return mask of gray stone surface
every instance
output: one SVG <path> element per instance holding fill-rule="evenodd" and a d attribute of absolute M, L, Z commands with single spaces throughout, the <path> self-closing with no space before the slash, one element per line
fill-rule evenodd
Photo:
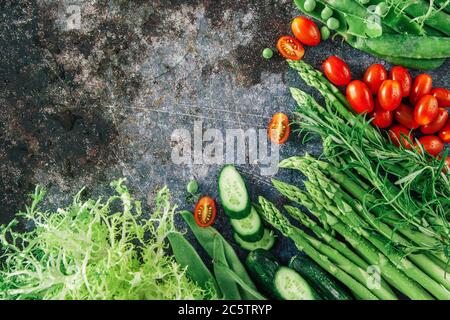
<path fill-rule="evenodd" d="M 151 202 L 156 189 L 167 184 L 172 191 L 174 201 L 182 208 L 193 208 L 186 200 L 185 186 L 190 179 L 198 179 L 203 193 L 217 197 L 216 183 L 219 166 L 174 165 L 171 160 L 171 135 L 174 129 L 185 128 L 192 132 L 194 120 L 202 120 L 204 128 L 233 129 L 266 128 L 273 113 L 281 111 L 291 115 L 295 105 L 287 92 L 288 87 L 294 85 L 315 94 L 314 90 L 305 86 L 278 56 L 268 61 L 261 57 L 262 48 L 273 46 L 279 36 L 288 33 L 291 18 L 298 14 L 291 1 L 275 0 L 239 0 L 69 1 L 25 1 L 2 0 L 0 11 L 0 181 L 1 206 L 0 222 L 6 222 L 25 204 L 26 196 L 38 182 L 47 187 L 49 206 L 62 205 L 84 185 L 92 196 L 110 193 L 108 185 L 113 178 L 126 177 L 130 188 L 137 198 Z M 365 68 L 380 60 L 354 50 L 337 38 L 313 48 L 306 48 L 305 60 L 318 68 L 326 57 L 334 53 L 348 62 L 355 78 L 360 78 Z M 260 175 L 258 166 L 240 164 L 239 168 L 247 180 L 253 199 L 262 194 L 279 204 L 284 202 L 270 185 L 270 177 Z M 293 135 L 290 141 L 281 148 L 281 157 L 308 152 L 319 155 L 321 142 L 317 139 L 304 143 Z M 67 20 L 66 9 L 69 4 L 79 4 L 81 11 L 81 29 L 65 31 Z M 438 70 L 431 72 L 436 85 L 449 87 L 448 62 Z M 302 185 L 300 174 L 280 171 L 276 176 L 286 181 Z M 277 249 L 284 260 L 292 252 L 290 244 L 284 239 L 278 243 Z M 217 227 L 229 237 L 228 223 L 220 209 Z"/>

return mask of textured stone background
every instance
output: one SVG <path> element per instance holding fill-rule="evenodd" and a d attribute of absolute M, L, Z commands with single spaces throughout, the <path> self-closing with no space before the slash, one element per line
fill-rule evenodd
<path fill-rule="evenodd" d="M 95 196 L 110 192 L 108 185 L 113 178 L 126 177 L 130 188 L 138 199 L 151 202 L 156 189 L 167 184 L 172 191 L 174 200 L 181 208 L 193 208 L 186 200 L 185 185 L 193 177 L 200 182 L 202 192 L 217 197 L 216 184 L 218 166 L 177 166 L 172 163 L 170 137 L 174 129 L 185 128 L 192 132 L 194 120 L 203 119 L 203 128 L 232 129 L 265 128 L 273 113 L 280 111 L 291 114 L 295 106 L 286 89 L 293 84 L 315 94 L 312 89 L 305 86 L 279 57 L 266 61 L 261 56 L 262 48 L 273 45 L 279 36 L 288 32 L 290 21 L 298 12 L 289 0 L 212 0 L 60 1 L 2 0 L 0 11 L 0 224 L 10 220 L 18 209 L 23 208 L 27 195 L 38 182 L 48 189 L 49 206 L 63 205 L 81 186 L 87 186 L 90 195 Z M 305 60 L 318 68 L 329 54 L 335 54 L 347 60 L 355 77 L 361 77 L 364 69 L 379 60 L 352 49 L 338 39 L 307 49 Z M 270 186 L 270 177 L 260 176 L 258 166 L 246 165 L 238 167 L 247 180 L 253 199 L 262 193 L 279 204 L 284 202 Z M 320 155 L 320 142 L 316 139 L 304 144 L 293 136 L 281 150 L 281 157 L 308 152 Z M 79 4 L 81 8 L 81 30 L 66 31 L 66 9 L 69 4 Z M 432 73 L 436 85 L 449 87 L 448 63 Z M 277 176 L 289 182 L 302 183 L 298 173 L 279 172 Z M 220 210 L 217 228 L 229 236 L 228 224 Z M 289 242 L 279 241 L 278 250 L 285 259 L 289 254 Z"/>

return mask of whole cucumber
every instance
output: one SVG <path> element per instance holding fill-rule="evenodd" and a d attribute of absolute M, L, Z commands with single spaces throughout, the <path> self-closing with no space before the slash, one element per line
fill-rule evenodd
<path fill-rule="evenodd" d="M 308 257 L 303 255 L 301 256 L 294 256 L 289 263 L 289 267 L 295 270 L 309 282 L 314 288 L 319 295 L 325 300 L 353 300 L 353 298 L 335 279 L 331 277 L 322 269 Z"/>

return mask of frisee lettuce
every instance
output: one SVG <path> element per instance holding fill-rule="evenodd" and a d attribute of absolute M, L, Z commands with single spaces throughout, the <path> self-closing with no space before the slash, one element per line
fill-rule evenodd
<path fill-rule="evenodd" d="M 10 224 L 0 227 L 0 299 L 200 299 L 211 297 L 211 293 L 203 290 L 187 278 L 185 271 L 166 251 L 166 238 L 169 232 L 177 232 L 174 226 L 175 207 L 170 205 L 170 194 L 167 188 L 161 189 L 156 196 L 154 213 L 149 218 L 144 220 L 140 203 L 132 198 L 122 179 L 111 183 L 117 193 L 107 199 L 82 201 L 82 190 L 74 198 L 70 207 L 58 209 L 54 212 L 40 210 L 39 206 L 46 192 L 38 186 L 32 196 L 32 203 Z M 34 224 L 31 231 L 17 232 L 18 221 Z"/>

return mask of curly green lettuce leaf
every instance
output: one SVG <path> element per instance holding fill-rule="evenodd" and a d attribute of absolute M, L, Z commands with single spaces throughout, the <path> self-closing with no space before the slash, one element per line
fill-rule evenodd
<path fill-rule="evenodd" d="M 201 299 L 212 296 L 187 278 L 185 271 L 167 252 L 166 239 L 169 232 L 177 232 L 174 226 L 174 217 L 175 207 L 171 206 L 169 190 L 165 188 L 159 191 L 156 197 L 154 210 L 149 219 L 143 219 L 140 202 L 134 200 L 122 180 L 111 183 L 117 193 L 107 199 L 82 200 L 82 190 L 74 197 L 71 205 L 53 212 L 40 210 L 39 206 L 46 192 L 38 186 L 32 196 L 32 203 L 12 223 L 0 227 L 0 299 L 100 299 L 104 300 L 117 299 Z M 19 221 L 34 225 L 31 231 L 17 232 Z"/>

